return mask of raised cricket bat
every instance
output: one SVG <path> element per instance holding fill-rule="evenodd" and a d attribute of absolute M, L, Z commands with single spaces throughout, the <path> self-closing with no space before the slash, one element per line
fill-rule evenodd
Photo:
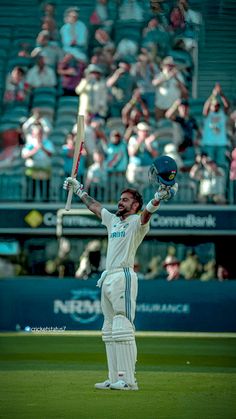
<path fill-rule="evenodd" d="M 76 137 L 74 153 L 73 160 L 71 175 L 72 178 L 76 178 L 78 173 L 80 159 L 83 147 L 84 141 L 84 116 L 80 115 L 78 115 L 77 120 L 77 133 Z M 73 189 L 71 188 L 68 193 L 67 200 L 65 207 L 65 210 L 69 211 L 71 209 L 71 205 L 73 194 Z"/>

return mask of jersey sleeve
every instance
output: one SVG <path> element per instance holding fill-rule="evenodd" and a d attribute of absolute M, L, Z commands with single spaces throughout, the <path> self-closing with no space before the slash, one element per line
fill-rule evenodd
<path fill-rule="evenodd" d="M 114 216 L 114 214 L 110 213 L 107 209 L 103 208 L 102 209 L 101 214 L 102 220 L 102 224 L 106 226 L 106 228 L 107 226 L 108 228 L 111 223 L 111 221 Z"/>

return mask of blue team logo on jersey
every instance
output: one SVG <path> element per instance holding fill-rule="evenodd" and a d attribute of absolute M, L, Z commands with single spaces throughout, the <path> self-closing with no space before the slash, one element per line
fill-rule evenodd
<path fill-rule="evenodd" d="M 121 238 L 125 237 L 126 234 L 125 231 L 119 231 L 115 232 L 111 232 L 110 237 L 111 238 Z"/>

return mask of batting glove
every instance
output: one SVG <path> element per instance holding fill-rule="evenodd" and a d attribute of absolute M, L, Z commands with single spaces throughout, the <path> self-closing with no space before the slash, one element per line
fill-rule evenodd
<path fill-rule="evenodd" d="M 158 190 L 155 194 L 155 196 L 154 196 L 156 200 L 160 201 L 164 200 L 166 202 L 173 198 L 176 194 L 178 190 L 178 183 L 175 183 L 175 184 L 171 186 L 166 186 L 168 185 L 161 184 Z"/>
<path fill-rule="evenodd" d="M 86 193 L 83 188 L 83 184 L 82 184 L 77 180 L 71 177 L 67 177 L 64 182 L 63 185 L 63 189 L 67 190 L 68 192 L 72 187 L 73 189 L 74 194 L 75 194 L 81 198 L 82 198 L 83 195 L 86 194 Z"/>

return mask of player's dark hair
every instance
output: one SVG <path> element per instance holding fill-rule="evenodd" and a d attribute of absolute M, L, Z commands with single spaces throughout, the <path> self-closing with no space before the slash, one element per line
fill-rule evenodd
<path fill-rule="evenodd" d="M 133 199 L 139 203 L 139 205 L 136 212 L 137 212 L 142 209 L 143 203 L 143 199 L 140 193 L 135 189 L 132 188 L 128 188 L 124 190 L 121 192 L 121 196 L 124 193 L 130 193 L 132 195 Z"/>

